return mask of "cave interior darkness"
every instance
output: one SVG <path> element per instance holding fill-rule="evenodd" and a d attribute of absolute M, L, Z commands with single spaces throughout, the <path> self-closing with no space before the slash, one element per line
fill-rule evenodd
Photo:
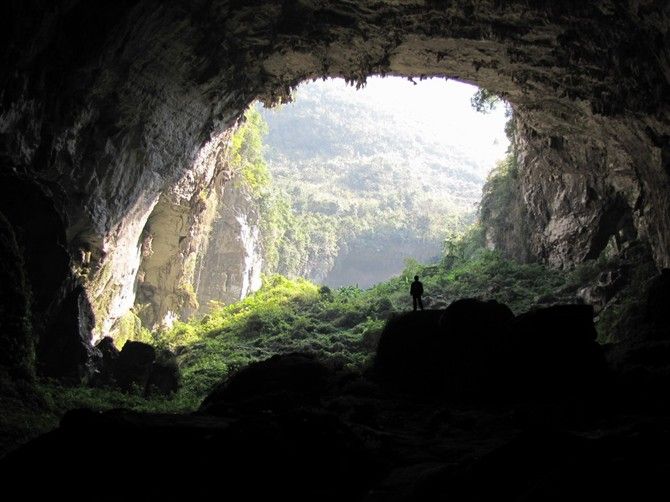
<path fill-rule="evenodd" d="M 206 187 L 226 180 L 226 141 L 245 110 L 256 98 L 269 105 L 286 99 L 301 81 L 338 76 L 360 86 L 370 75 L 392 75 L 410 78 L 441 77 L 472 83 L 504 97 L 514 110 L 516 155 L 519 168 L 518 224 L 494 239 L 505 256 L 567 268 L 598 255 L 614 233 L 646 242 L 658 272 L 670 266 L 670 7 L 667 2 L 599 0 L 587 2 L 444 0 L 363 1 L 304 0 L 295 2 L 202 0 L 197 2 L 137 0 L 102 2 L 32 0 L 3 3 L 0 93 L 0 249 L 1 271 L 0 366 L 11 379 L 31 381 L 36 374 L 79 382 L 89 373 L 93 346 L 133 304 L 140 273 L 157 316 L 175 293 L 174 288 L 189 272 L 182 264 L 198 251 L 203 209 L 197 197 Z M 58 463 L 55 451 L 64 437 L 74 446 L 69 456 L 85 450 L 85 442 L 75 431 L 112 430 L 110 438 L 120 439 L 112 417 L 101 420 L 82 412 L 63 422 L 60 433 L 31 445 L 10 462 L 19 470 L 44 449 L 51 452 L 40 460 Z M 240 455 L 240 466 L 261 449 L 248 422 L 229 427 L 218 440 Z M 158 459 L 169 452 L 154 418 L 133 427 L 123 446 L 137 440 Z M 654 351 L 668 341 L 668 323 L 658 294 L 667 294 L 668 276 L 664 272 L 646 313 L 654 327 Z M 217 447 L 184 424 L 171 436 L 179 451 L 192 439 L 208 452 L 201 458 L 215 458 Z M 327 500 L 362 492 L 379 473 L 362 480 L 352 469 L 343 470 L 350 481 Z M 325 440 L 346 457 L 353 440 L 339 429 Z M 660 403 L 667 394 L 667 380 L 644 380 L 643 386 Z M 464 497 L 469 476 L 486 476 L 483 469 L 450 481 L 450 489 Z M 148 236 L 169 251 L 149 267 Z M 311 432 L 330 427 L 323 416 L 305 418 Z M 655 423 L 658 446 L 668 443 L 667 423 Z M 513 446 L 532 456 L 534 442 L 526 436 Z M 645 447 L 626 449 L 625 465 Z M 215 472 L 198 461 L 187 471 Z M 322 485 L 306 483 L 305 493 L 321 493 Z M 392 500 L 421 500 L 420 492 L 414 492 Z M 650 339 L 635 339 L 636 347 L 649 347 Z M 562 442 L 557 434 L 546 440 L 554 447 Z M 273 478 L 279 491 L 288 489 L 283 480 Z M 214 426 L 203 417 L 202 430 Z M 288 417 L 276 427 L 291 427 Z M 154 276 L 169 279 L 154 285 Z M 636 481 L 649 474 L 636 472 Z M 308 473 L 310 465 L 297 462 Z"/>

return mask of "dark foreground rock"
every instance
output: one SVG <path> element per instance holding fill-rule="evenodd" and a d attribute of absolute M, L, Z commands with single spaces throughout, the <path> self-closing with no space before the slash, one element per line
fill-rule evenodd
<path fill-rule="evenodd" d="M 240 496 L 245 500 L 311 500 L 336 501 L 361 499 L 366 488 L 377 475 L 374 459 L 357 436 L 335 415 L 307 411 L 278 415 L 258 415 L 233 421 L 209 416 L 144 415 L 120 410 L 106 413 L 79 410 L 66 414 L 59 429 L 32 442 L 0 462 L 0 470 L 7 477 L 2 489 L 7 493 L 21 494 L 21 498 L 45 497 L 49 500 L 103 500 L 107 501 L 166 500 L 222 500 Z M 81 467 L 94 450 L 100 461 L 100 467 L 90 465 L 90 472 Z M 107 471 L 119 474 L 113 481 L 102 482 L 97 470 Z M 30 481 L 30 472 L 40 472 L 40 482 Z"/>
<path fill-rule="evenodd" d="M 427 393 L 438 393 L 464 398 L 529 399 L 533 400 L 563 396 L 587 395 L 604 381 L 607 371 L 603 356 L 595 339 L 592 307 L 580 305 L 555 306 L 531 312 L 515 318 L 508 308 L 493 301 L 485 302 L 472 299 L 455 301 L 444 311 L 412 312 L 390 320 L 382 333 L 376 359 L 376 367 L 380 375 L 392 385 Z"/>
<path fill-rule="evenodd" d="M 303 405 L 316 404 L 327 388 L 329 372 L 326 367 L 310 355 L 296 353 L 285 355 L 276 355 L 267 360 L 246 367 L 218 387 L 206 398 L 201 407 L 201 411 L 212 414 L 223 414 L 232 406 L 242 407 L 249 410 L 286 410 Z"/>
<path fill-rule="evenodd" d="M 621 394 L 626 394 L 626 399 L 648 403 L 654 403 L 654 407 L 667 407 L 667 390 L 670 385 L 670 308 L 670 269 L 666 269 L 646 282 L 639 302 L 632 302 L 624 312 L 625 317 L 618 327 L 621 332 L 613 339 L 621 341 L 605 345 L 605 353 L 609 366 L 615 371 Z"/>
<path fill-rule="evenodd" d="M 180 382 L 180 374 L 175 355 L 167 350 L 156 350 L 150 345 L 141 342 L 127 341 L 120 352 L 115 347 L 111 338 L 105 337 L 96 346 L 96 371 L 92 378 L 91 383 L 96 386 L 115 386 L 125 391 L 138 390 L 146 395 L 157 393 L 167 395 L 174 393 L 178 389 Z"/>
<path fill-rule="evenodd" d="M 504 350 L 505 360 L 505 367 L 498 367 L 505 382 L 528 398 L 540 399 L 546 396 L 589 396 L 593 398 L 607 391 L 606 383 L 608 372 L 601 346 L 596 343 L 596 332 L 593 322 L 593 308 L 587 305 L 559 305 L 533 311 L 520 315 L 510 325 Z"/>
<path fill-rule="evenodd" d="M 121 410 L 100 413 L 87 410 L 69 411 L 58 429 L 31 442 L 0 460 L 3 493 L 21 493 L 22 498 L 77 501 L 216 500 L 235 498 L 254 500 L 401 502 L 445 500 L 458 501 L 645 500 L 668 500 L 670 471 L 666 453 L 670 445 L 670 411 L 648 413 L 638 402 L 602 401 L 608 373 L 595 343 L 590 309 L 582 306 L 557 306 L 514 317 L 505 306 L 496 303 L 466 300 L 453 303 L 447 310 L 404 314 L 390 321 L 380 342 L 376 371 L 356 374 L 333 370 L 307 354 L 284 354 L 246 367 L 210 394 L 198 413 L 187 415 L 142 414 Z M 151 382 L 139 361 L 151 360 L 151 352 L 141 345 L 128 346 L 125 367 Z M 118 473 L 113 482 L 103 481 L 106 472 Z M 82 463 L 93 457 L 96 464 L 87 470 Z M 654 388 L 658 396 L 666 396 L 664 389 Z"/>
<path fill-rule="evenodd" d="M 670 494 L 666 476 L 670 475 L 670 468 L 664 459 L 664 451 L 670 444 L 670 434 L 639 430 L 593 439 L 564 432 L 536 431 L 522 433 L 511 441 L 469 464 L 455 469 L 446 467 L 431 472 L 417 482 L 405 496 L 395 500 L 429 501 L 438 500 L 461 501 L 550 501 L 579 500 L 661 500 Z"/>
<path fill-rule="evenodd" d="M 442 406 L 437 402 L 381 393 L 372 400 L 379 424 L 371 426 L 326 410 L 296 410 L 278 413 L 259 412 L 228 417 L 203 414 L 187 415 L 140 414 L 121 410 L 99 413 L 81 409 L 67 414 L 58 429 L 35 440 L 0 460 L 4 494 L 20 493 L 24 500 L 119 501 L 173 500 L 219 500 L 233 498 L 257 500 L 401 502 L 445 500 L 454 501 L 488 501 L 615 500 L 668 500 L 670 469 L 666 454 L 670 444 L 670 426 L 666 417 L 606 417 L 571 431 L 536 425 L 524 431 L 506 411 Z M 98 459 L 89 474 L 81 464 L 95 453 Z M 113 481 L 102 482 L 98 472 L 118 472 Z"/>

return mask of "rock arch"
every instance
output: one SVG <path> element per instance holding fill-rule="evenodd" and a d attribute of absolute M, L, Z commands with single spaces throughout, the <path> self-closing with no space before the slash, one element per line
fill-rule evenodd
<path fill-rule="evenodd" d="M 356 1 L 304 0 L 294 2 L 201 0 L 196 2 L 143 0 L 100 2 L 12 2 L 2 7 L 3 28 L 0 127 L 3 174 L 10 178 L 25 177 L 56 186 L 62 195 L 53 202 L 66 223 L 67 248 L 77 270 L 86 259 L 86 271 L 78 275 L 97 314 L 98 330 L 128 303 L 139 266 L 140 249 L 146 222 L 162 196 L 186 204 L 226 168 L 212 153 L 221 145 L 221 134 L 233 127 L 247 105 L 257 98 L 269 103 L 288 98 L 291 88 L 304 79 L 340 76 L 359 86 L 373 73 L 418 78 L 436 76 L 473 82 L 507 98 L 515 109 L 521 200 L 529 222 L 528 245 L 533 256 L 561 266 L 589 257 L 609 220 L 609 201 L 616 199 L 618 211 L 628 214 L 636 231 L 651 244 L 658 266 L 670 267 L 670 44 L 668 38 L 670 7 L 662 2 L 512 0 L 434 0 Z"/>

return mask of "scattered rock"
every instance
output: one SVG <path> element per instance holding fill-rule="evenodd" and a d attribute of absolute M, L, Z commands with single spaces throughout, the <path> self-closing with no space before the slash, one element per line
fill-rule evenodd
<path fill-rule="evenodd" d="M 244 368 L 218 387 L 206 398 L 201 406 L 201 411 L 212 414 L 225 412 L 230 405 L 240 406 L 246 409 L 261 410 L 284 410 L 303 405 L 316 404 L 327 388 L 329 370 L 312 356 L 298 353 L 283 355 L 276 355 L 264 361 L 254 363 Z"/>
<path fill-rule="evenodd" d="M 167 395 L 177 392 L 180 382 L 180 374 L 175 354 L 167 350 L 161 350 L 157 351 L 151 346 L 142 342 L 127 341 L 119 353 L 110 337 L 105 337 L 96 346 L 95 367 L 96 371 L 91 381 L 91 385 L 102 386 L 115 386 L 124 391 L 138 391 L 144 395 L 157 393 Z"/>
<path fill-rule="evenodd" d="M 178 390 L 180 383 L 180 373 L 175 354 L 168 350 L 158 350 L 146 388 L 147 393 L 158 393 L 164 395 L 168 395 L 172 394 Z"/>
<path fill-rule="evenodd" d="M 91 384 L 95 386 L 111 386 L 114 382 L 114 377 L 115 367 L 119 358 L 120 351 L 115 347 L 112 337 L 105 337 L 95 346 L 94 357 L 94 373 L 91 379 Z"/>
<path fill-rule="evenodd" d="M 118 385 L 122 390 L 127 391 L 138 389 L 144 391 L 149 381 L 156 356 L 154 348 L 147 344 L 141 342 L 129 341 L 124 344 L 114 369 L 114 377 Z"/>

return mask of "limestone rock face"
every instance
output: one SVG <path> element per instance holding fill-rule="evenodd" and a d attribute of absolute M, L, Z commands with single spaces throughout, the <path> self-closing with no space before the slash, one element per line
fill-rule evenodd
<path fill-rule="evenodd" d="M 520 226 L 519 221 L 523 221 L 525 238 L 502 242 L 503 235 L 499 240 L 500 246 L 509 254 L 518 256 L 523 254 L 523 246 L 531 257 L 558 266 L 565 266 L 598 257 L 612 238 L 617 245 L 636 239 L 639 234 L 654 242 L 650 233 L 655 221 L 662 220 L 664 215 L 654 215 L 655 209 L 642 203 L 646 190 L 645 181 L 638 176 L 644 152 L 637 156 L 632 156 L 612 141 L 613 136 L 624 135 L 621 124 L 607 122 L 586 137 L 571 135 L 549 137 L 535 134 L 532 128 L 517 121 L 517 150 L 519 169 L 517 200 L 511 204 L 522 209 L 517 216 L 515 230 Z M 656 248 L 656 262 L 664 263 L 666 251 Z"/>
<path fill-rule="evenodd" d="M 196 311 L 198 304 L 194 288 L 197 259 L 204 251 L 218 202 L 220 187 L 230 176 L 226 156 L 230 134 L 226 133 L 209 142 L 200 152 L 192 170 L 186 171 L 178 184 L 161 194 L 158 202 L 149 216 L 140 237 L 139 252 L 140 260 L 136 281 L 136 295 L 131 294 L 144 325 L 150 328 L 169 326 L 174 319 L 187 316 Z"/>
<path fill-rule="evenodd" d="M 237 301 L 260 288 L 262 263 L 259 212 L 257 205 L 252 197 L 234 176 L 231 181 L 220 188 L 215 216 L 210 229 L 206 245 L 199 256 L 195 281 L 195 291 L 201 312 L 207 312 L 209 302 L 213 300 L 228 303 Z"/>
<path fill-rule="evenodd" d="M 530 250 L 540 259 L 560 265 L 594 255 L 613 232 L 629 227 L 650 243 L 657 266 L 670 267 L 670 44 L 668 38 L 670 4 L 635 1 L 552 2 L 424 1 L 372 1 L 234 2 L 122 1 L 110 3 L 37 0 L 33 2 L 5 2 L 0 9 L 3 41 L 0 60 L 0 168 L 12 186 L 24 178 L 45 187 L 61 220 L 66 241 L 61 247 L 95 314 L 95 337 L 101 337 L 135 300 L 135 287 L 169 292 L 188 282 L 189 268 L 179 271 L 175 262 L 194 255 L 198 246 L 188 226 L 197 225 L 198 195 L 215 177 L 208 154 L 254 98 L 270 102 L 287 97 L 290 89 L 304 79 L 335 75 L 361 84 L 371 74 L 448 77 L 476 83 L 508 99 L 517 113 L 523 198 L 529 214 Z M 153 229 L 178 231 L 177 243 L 153 234 L 158 252 L 153 261 L 141 256 Z M 158 322 L 179 300 L 150 302 L 153 322 Z M 45 298 L 66 298 L 63 290 L 69 278 L 44 285 Z M 37 207 L 28 209 L 36 221 L 49 212 Z"/>

